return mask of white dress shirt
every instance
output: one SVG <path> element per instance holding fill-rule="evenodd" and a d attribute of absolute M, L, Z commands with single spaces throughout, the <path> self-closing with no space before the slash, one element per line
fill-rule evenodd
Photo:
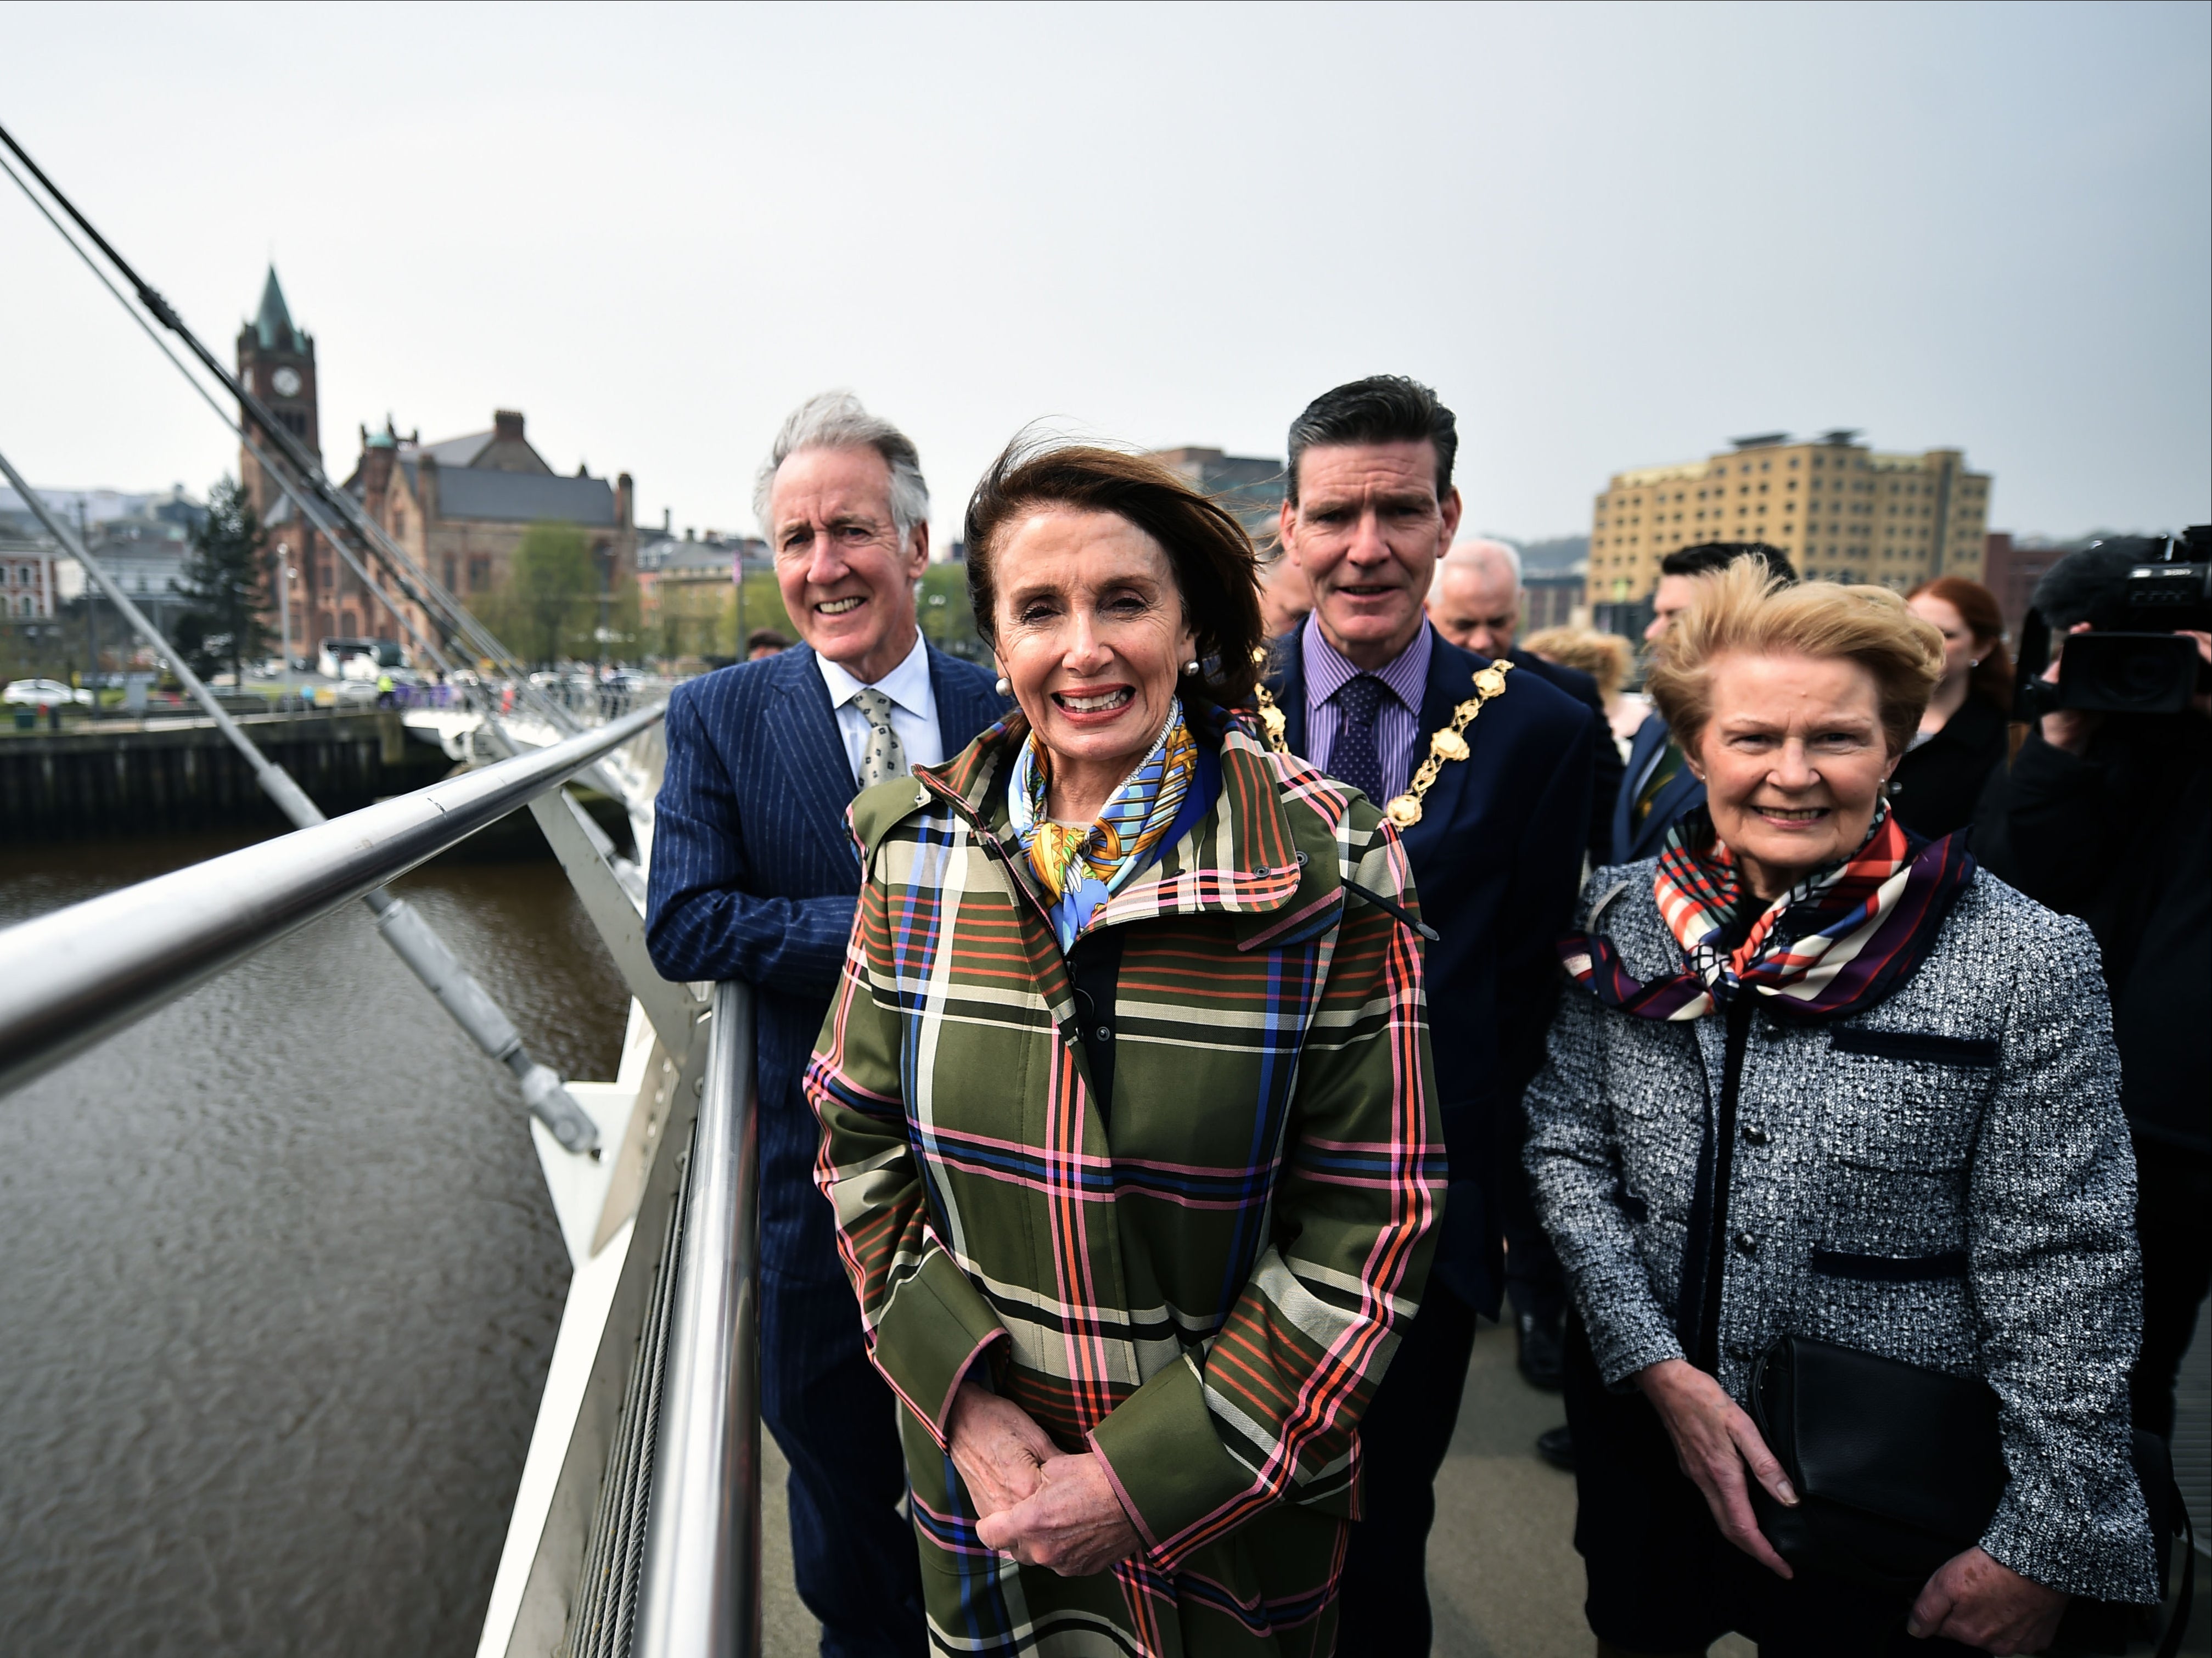
<path fill-rule="evenodd" d="M 891 726 L 902 744 L 908 766 L 941 764 L 945 756 L 924 640 L 918 634 L 912 649 L 900 664 L 874 684 L 892 703 Z M 815 659 L 830 698 L 854 775 L 859 777 L 871 730 L 865 714 L 851 700 L 865 683 L 818 652 Z"/>

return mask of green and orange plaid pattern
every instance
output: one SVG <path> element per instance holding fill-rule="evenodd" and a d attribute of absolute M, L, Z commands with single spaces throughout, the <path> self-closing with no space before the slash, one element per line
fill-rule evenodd
<path fill-rule="evenodd" d="M 863 793 L 851 811 L 867 872 L 846 967 L 806 1082 L 824 1131 L 817 1180 L 830 1199 L 874 1361 L 899 1395 L 933 1644 L 947 1654 L 1326 1654 L 1334 1643 L 1335 1584 L 1358 1485 L 1356 1425 L 1423 1287 L 1444 1185 L 1417 939 L 1406 926 L 1343 890 L 1346 879 L 1413 907 L 1404 848 L 1369 802 L 1233 724 L 1221 741 L 1219 797 L 1199 823 L 1088 923 L 1127 929 L 1118 987 L 1114 1098 L 1103 1114 L 1091 1102 L 1070 984 L 1045 902 L 1006 829 L 1006 767 L 1028 732 L 1016 714 L 947 764 Z M 1023 1405 L 1067 1451 L 1098 1451 L 1145 1540 L 1142 1551 L 1109 1573 L 1074 1579 L 1009 1564 L 976 1540 L 976 1515 L 943 1447 L 951 1396 L 971 1373 Z"/>

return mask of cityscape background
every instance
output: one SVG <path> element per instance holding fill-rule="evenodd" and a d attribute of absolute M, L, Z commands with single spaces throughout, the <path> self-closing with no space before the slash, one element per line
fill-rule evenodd
<path fill-rule="evenodd" d="M 2212 4 L 683 6 L 9 5 L 1 121 L 415 564 L 489 621 L 514 661 L 445 616 L 452 671 L 410 675 L 380 610 L 4 176 L 0 185 L 0 446 L 216 689 L 210 698 L 331 815 L 404 795 L 501 751 L 502 732 L 619 715 L 787 621 L 750 507 L 757 468 L 789 410 L 840 385 L 913 433 L 936 495 L 924 631 L 973 654 L 958 526 L 970 483 L 1007 438 L 1037 423 L 1152 450 L 1268 538 L 1291 418 L 1320 391 L 1377 371 L 1418 376 L 1458 412 L 1463 537 L 1510 539 L 1526 570 L 1521 633 L 1583 619 L 1638 639 L 1664 552 L 1714 534 L 1775 540 L 1812 574 L 1903 586 L 1942 570 L 1986 580 L 2016 626 L 2038 574 L 2099 531 L 2172 531 L 2212 512 Z M 478 1638 L 549 1371 L 573 1266 L 508 1072 L 428 1005 L 363 908 L 347 906 L 15 1094 L 10 1271 L 0 1277 L 0 1651 L 469 1651 Z M 0 499 L 0 927 L 265 840 L 287 823 L 212 719 L 198 718 L 14 496 Z M 1572 1482 L 1532 1450 L 1560 1415 L 1488 1333 L 1443 1479 L 1433 1574 L 1442 1658 L 1587 1653 Z M 632 1004 L 592 914 L 637 963 L 615 888 L 588 914 L 527 811 L 397 884 L 547 1063 L 573 1080 L 619 1077 Z M 774 1438 L 764 1442 L 770 1655 L 813 1648 L 793 1595 Z M 2185 1376 L 2185 1490 L 2203 1494 L 2205 1334 Z M 269 630 L 246 654 L 210 592 L 245 570 Z M 640 850 L 623 802 L 590 787 L 574 796 L 616 849 Z M 1632 696 L 1607 700 L 1616 740 L 1637 728 Z M 287 635 L 298 673 L 254 665 Z"/>
<path fill-rule="evenodd" d="M 522 410 L 553 472 L 635 473 L 638 524 L 750 534 L 750 477 L 781 414 L 824 385 L 848 385 L 915 434 L 936 490 L 936 540 L 949 546 L 969 484 L 999 444 L 1035 419 L 1140 445 L 1279 457 L 1288 418 L 1325 386 L 1381 369 L 1425 379 L 1460 412 L 1469 526 L 1527 542 L 1584 534 L 1613 474 L 1713 455 L 1742 434 L 1856 428 L 1883 452 L 1954 449 L 1992 480 L 1988 527 L 2051 539 L 2202 519 L 2212 487 L 2212 231 L 2205 6 L 1054 8 L 441 9 L 428 36 L 373 8 L 11 9 L 17 61 L 77 66 L 11 87 L 8 125 L 205 336 L 228 338 L 274 263 L 319 357 L 325 461 L 340 471 L 362 427 L 442 438 L 483 429 L 493 408 Z M 204 493 L 236 451 L 10 187 L 0 186 L 11 455 L 57 489 Z"/>

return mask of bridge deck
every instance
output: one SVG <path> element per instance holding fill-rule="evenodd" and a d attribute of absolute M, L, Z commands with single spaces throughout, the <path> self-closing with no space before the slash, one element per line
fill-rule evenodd
<path fill-rule="evenodd" d="M 1574 1509 L 1573 1479 L 1543 1464 L 1533 1452 L 1535 1436 L 1565 1420 L 1559 1400 L 1528 1388 L 1515 1370 L 1510 1333 L 1486 1323 L 1476 1343 L 1457 1432 L 1437 1488 L 1438 1512 L 1430 1550 L 1430 1578 L 1436 1615 L 1435 1658 L 1589 1658 L 1595 1646 L 1582 1614 L 1583 1571 L 1571 1540 Z M 765 1434 L 765 1653 L 768 1658 L 814 1658 L 819 1631 L 792 1588 L 787 1520 L 781 1497 L 787 1465 Z M 2212 1404 L 2212 1319 L 2205 1319 L 2185 1369 L 2180 1409 L 2200 1448 Z M 2184 1654 L 2212 1654 L 2212 1609 L 2202 1588 L 2206 1561 L 2200 1559 L 2200 1594 Z M 2203 1538 L 2205 1489 L 2201 1448 L 2180 1473 Z M 1752 1643 L 1731 1636 L 1712 1648 L 1713 1658 L 1753 1658 Z M 2176 1438 L 2190 1441 L 2187 1425 Z"/>

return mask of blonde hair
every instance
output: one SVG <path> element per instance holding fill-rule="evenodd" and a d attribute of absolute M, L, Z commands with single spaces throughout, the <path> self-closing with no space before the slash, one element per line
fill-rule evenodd
<path fill-rule="evenodd" d="M 1881 722 L 1892 756 L 1905 750 L 1943 668 L 1943 641 L 1938 630 L 1908 610 L 1904 600 L 1886 587 L 1820 582 L 1784 585 L 1754 560 L 1739 560 L 1718 572 L 1696 579 L 1698 595 L 1658 641 L 1645 687 L 1682 751 L 1693 755 L 1711 713 L 1711 665 L 1724 654 L 1789 655 L 1853 661 L 1870 671 L 1877 684 Z"/>
<path fill-rule="evenodd" d="M 1612 699 L 1626 678 L 1632 659 L 1632 648 L 1628 641 L 1616 635 L 1577 627 L 1564 626 L 1546 629 L 1527 636 L 1522 642 L 1523 647 L 1539 657 L 1591 674 L 1601 698 Z"/>

